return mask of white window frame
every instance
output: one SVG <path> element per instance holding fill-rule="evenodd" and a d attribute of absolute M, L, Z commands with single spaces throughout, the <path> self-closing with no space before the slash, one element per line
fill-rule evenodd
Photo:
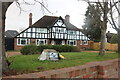
<path fill-rule="evenodd" d="M 40 45 L 40 41 L 41 41 L 45 42 L 42 44 L 45 45 L 47 44 L 47 40 L 46 39 L 36 39 L 36 45 L 39 46 Z M 37 40 L 39 41 L 37 44 Z"/>
<path fill-rule="evenodd" d="M 65 40 L 62 40 L 62 45 L 65 45 Z"/>
<path fill-rule="evenodd" d="M 76 43 L 71 46 L 76 46 L 77 42 L 76 40 L 72 40 L 69 40 L 67 41 L 68 45 L 70 45 L 70 41 L 71 42 L 75 43 L 73 42 L 76 41 L 74 42 Z M 69 41 L 69 44 L 68 42 Z"/>
<path fill-rule="evenodd" d="M 83 45 L 83 41 L 81 39 L 80 41 L 80 45 Z"/>
<path fill-rule="evenodd" d="M 84 45 L 88 45 L 88 40 L 84 40 Z"/>
<path fill-rule="evenodd" d="M 55 43 L 53 39 L 51 42 L 51 45 L 54 45 Z"/>
<path fill-rule="evenodd" d="M 19 38 L 17 38 L 17 45 L 23 46 L 26 45 L 30 44 L 30 39 Z M 21 44 L 21 41 L 24 40 L 26 41 L 26 44 Z M 20 42 L 18 42 L 19 40 L 20 39 Z M 19 43 L 20 43 L 20 44 L 19 45 Z"/>

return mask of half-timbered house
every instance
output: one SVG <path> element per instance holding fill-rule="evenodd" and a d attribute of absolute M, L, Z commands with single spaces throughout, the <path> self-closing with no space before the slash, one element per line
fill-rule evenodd
<path fill-rule="evenodd" d="M 32 19 L 31 21 L 32 17 L 31 18 L 32 14 L 30 14 L 30 21 L 29 19 L 30 26 L 26 29 L 20 33 L 15 37 L 15 42 L 14 47 L 15 45 L 15 50 L 18 50 L 24 46 L 24 45 L 33 44 L 38 45 L 36 46 L 43 45 L 71 45 L 80 47 L 80 46 L 84 45 L 88 45 L 88 41 L 89 39 L 81 32 L 79 28 L 76 27 L 69 22 L 69 15 L 66 15 L 65 19 L 64 19 L 60 16 L 61 17 L 49 16 L 44 16 L 35 23 L 32 26 Z"/>

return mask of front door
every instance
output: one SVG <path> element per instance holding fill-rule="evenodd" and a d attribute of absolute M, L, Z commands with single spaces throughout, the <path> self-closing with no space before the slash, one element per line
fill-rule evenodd
<path fill-rule="evenodd" d="M 61 45 L 62 41 L 63 40 L 56 40 L 56 45 Z"/>

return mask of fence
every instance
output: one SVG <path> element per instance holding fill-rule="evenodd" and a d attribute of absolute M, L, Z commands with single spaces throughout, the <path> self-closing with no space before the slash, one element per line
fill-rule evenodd
<path fill-rule="evenodd" d="M 114 44 L 106 43 L 106 50 L 118 50 L 118 44 Z M 90 47 L 96 50 L 99 50 L 100 48 L 100 41 L 99 43 L 97 42 L 93 42 L 93 47 Z"/>

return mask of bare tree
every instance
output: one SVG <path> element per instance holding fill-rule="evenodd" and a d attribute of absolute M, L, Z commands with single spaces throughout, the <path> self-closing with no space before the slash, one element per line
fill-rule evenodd
<path fill-rule="evenodd" d="M 118 35 L 118 53 L 120 53 L 120 1 L 115 2 L 114 0 L 110 0 L 110 4 L 109 5 L 111 9 L 110 10 L 110 17 L 109 21 L 112 27 L 112 28 L 116 30 Z M 117 10 L 118 15 L 117 19 L 119 20 L 117 22 L 116 19 L 114 17 L 116 16 L 114 15 Z M 114 5 L 114 6 L 113 7 L 113 5 Z"/>
<path fill-rule="evenodd" d="M 108 2 L 107 2 L 104 0 L 101 2 L 99 0 L 96 2 L 91 2 L 88 0 L 83 0 L 86 1 L 89 5 L 90 6 L 92 7 L 92 4 L 95 4 L 99 6 L 101 10 L 102 16 L 101 15 L 102 21 L 100 23 L 101 34 L 101 38 L 100 43 L 101 41 L 100 46 L 99 56 L 100 55 L 104 55 L 105 53 L 105 45 L 106 39 L 105 41 L 106 36 L 107 24 L 108 21 L 106 20 L 108 20 L 107 17 L 109 11 Z"/>
<path fill-rule="evenodd" d="M 90 7 L 92 4 L 96 4 L 100 6 L 98 7 L 100 7 L 103 14 L 101 18 L 102 18 L 103 22 L 102 20 L 100 24 L 101 24 L 101 39 L 100 48 L 99 55 L 104 55 L 105 53 L 105 39 L 106 35 L 107 25 L 108 21 L 110 21 L 108 15 L 109 13 L 111 16 L 111 22 L 110 22 L 114 28 L 118 33 L 118 34 L 120 34 L 120 29 L 115 25 L 115 19 L 114 21 L 112 10 L 114 6 L 116 8 L 118 12 L 120 12 L 118 8 L 117 9 L 117 5 L 119 1 L 109 0 L 110 1 L 106 0 L 100 0 L 102 1 L 97 0 L 96 2 L 91 2 L 88 0 L 83 0 L 86 1 L 89 5 Z M 118 52 L 120 49 L 120 45 L 118 46 Z M 118 44 L 120 44 L 120 41 L 119 39 L 118 41 Z M 118 36 L 118 40 L 119 38 L 120 40 L 120 36 L 120 35 L 119 35 Z"/>

